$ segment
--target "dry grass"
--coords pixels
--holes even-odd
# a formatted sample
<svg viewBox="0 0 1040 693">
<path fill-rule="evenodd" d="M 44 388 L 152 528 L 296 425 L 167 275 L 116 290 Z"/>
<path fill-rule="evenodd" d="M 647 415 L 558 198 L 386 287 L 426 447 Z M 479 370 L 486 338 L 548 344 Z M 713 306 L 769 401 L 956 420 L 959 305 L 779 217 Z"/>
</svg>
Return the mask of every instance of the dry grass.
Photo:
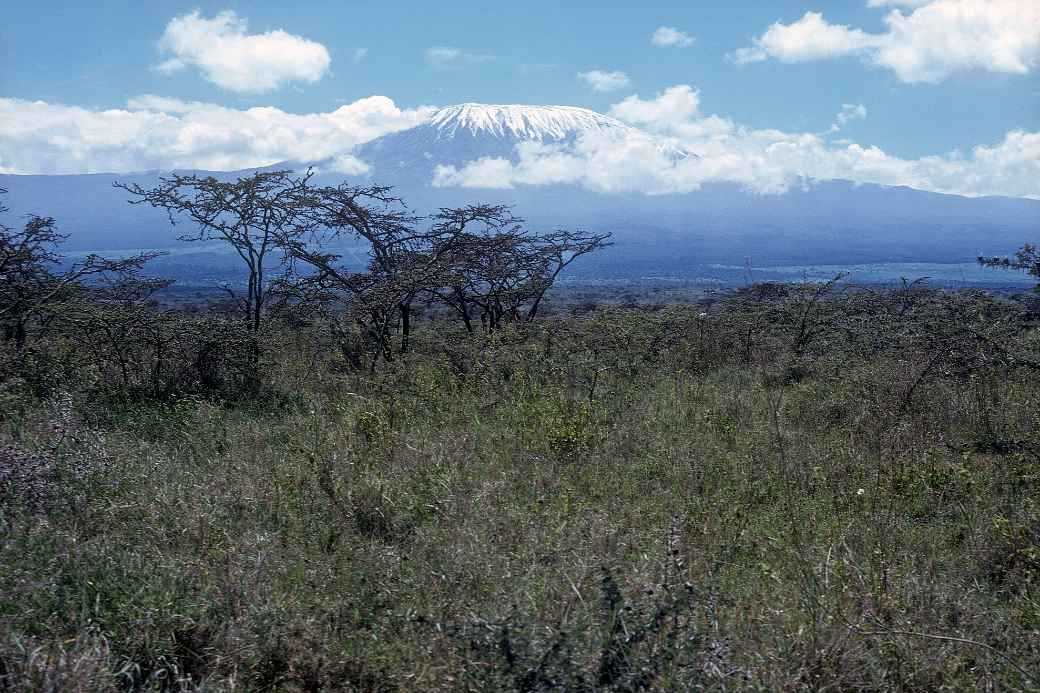
<svg viewBox="0 0 1040 693">
<path fill-rule="evenodd" d="M 332 356 L 302 339 L 271 356 L 272 389 L 288 397 L 230 404 L 195 398 L 168 403 L 103 401 L 76 394 L 76 419 L 84 429 L 104 428 L 106 463 L 90 474 L 60 473 L 83 460 L 82 444 L 71 440 L 52 454 L 66 500 L 40 513 L 10 500 L 0 512 L 0 679 L 12 690 L 790 690 L 1031 690 L 1040 685 L 1040 574 L 1037 506 L 1040 384 L 1033 373 L 995 358 L 963 372 L 951 361 L 920 377 L 930 353 L 922 342 L 874 351 L 841 345 L 828 336 L 799 356 L 792 356 L 783 316 L 744 312 L 739 331 L 718 314 L 705 326 L 693 312 L 614 313 L 582 318 L 555 336 L 550 350 L 542 336 L 452 344 L 449 357 L 439 330 L 427 330 L 415 356 L 370 378 L 330 369 Z M 22 450 L 51 444 L 46 406 L 31 403 L 3 425 Z"/>
</svg>

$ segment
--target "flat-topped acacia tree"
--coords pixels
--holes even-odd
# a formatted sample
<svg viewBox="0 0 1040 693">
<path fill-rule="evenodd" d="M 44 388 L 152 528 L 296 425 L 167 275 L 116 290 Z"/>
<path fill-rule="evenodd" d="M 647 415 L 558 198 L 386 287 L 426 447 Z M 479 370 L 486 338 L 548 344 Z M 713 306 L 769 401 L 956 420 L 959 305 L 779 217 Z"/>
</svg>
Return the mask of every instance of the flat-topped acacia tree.
<svg viewBox="0 0 1040 693">
<path fill-rule="evenodd" d="M 545 294 L 560 273 L 578 257 L 607 246 L 608 234 L 591 234 L 578 231 L 557 231 L 546 234 L 529 233 L 507 207 L 490 205 L 444 208 L 427 219 L 415 216 L 386 188 L 361 188 L 345 185 L 309 189 L 307 201 L 300 210 L 310 234 L 286 248 L 290 257 L 312 269 L 290 282 L 296 296 L 306 301 L 340 305 L 342 315 L 350 314 L 368 341 L 374 358 L 392 359 L 391 332 L 400 328 L 402 354 L 408 350 L 413 306 L 419 302 L 440 302 L 455 310 L 471 333 L 477 318 L 489 333 L 508 321 L 533 321 Z M 371 259 L 365 272 L 343 265 L 341 256 L 308 242 L 316 238 L 326 241 L 349 234 L 369 242 Z"/>
<path fill-rule="evenodd" d="M 413 305 L 418 299 L 443 281 L 445 258 L 453 238 L 462 231 L 436 225 L 421 229 L 422 218 L 411 213 L 402 200 L 394 196 L 389 187 L 362 187 L 342 185 L 310 188 L 302 214 L 308 233 L 285 245 L 288 256 L 295 262 L 310 267 L 309 271 L 293 278 L 292 289 L 295 295 L 327 306 L 336 305 L 358 325 L 373 349 L 374 358 L 393 359 L 390 334 L 400 326 L 402 352 L 408 351 Z M 327 250 L 327 242 L 348 236 L 365 241 L 369 247 L 369 262 L 365 271 L 358 271 L 343 264 L 341 255 Z"/>
<path fill-rule="evenodd" d="M 472 333 L 474 317 L 490 332 L 506 321 L 532 320 L 557 276 L 578 257 L 606 246 L 608 235 L 569 231 L 536 234 L 526 231 L 505 206 L 479 205 L 442 209 L 431 217 L 416 216 L 386 186 L 311 186 L 311 172 L 296 177 L 290 171 L 271 171 L 231 180 L 172 173 L 152 189 L 118 183 L 114 185 L 132 194 L 131 204 L 147 204 L 166 210 L 172 224 L 185 219 L 194 225 L 192 232 L 181 236 L 182 241 L 222 240 L 236 251 L 249 273 L 244 296 L 227 286 L 254 337 L 260 330 L 268 300 L 279 294 L 298 303 L 339 307 L 366 335 L 376 354 L 391 360 L 390 334 L 400 328 L 402 353 L 408 350 L 413 306 L 422 301 L 441 301 L 456 311 Z M 363 272 L 347 266 L 328 244 L 351 237 L 368 242 L 370 263 Z M 268 276 L 276 263 L 286 270 L 277 277 Z"/>
<path fill-rule="evenodd" d="M 166 211 L 172 226 L 183 220 L 195 225 L 191 231 L 180 236 L 180 240 L 193 242 L 218 240 L 228 244 L 240 257 L 248 272 L 247 287 L 244 295 L 230 286 L 223 287 L 234 299 L 250 331 L 258 333 L 262 325 L 264 312 L 275 285 L 268 273 L 283 260 L 279 248 L 285 239 L 304 233 L 300 220 L 301 206 L 311 173 L 296 176 L 290 171 L 258 171 L 251 175 L 231 180 L 222 180 L 212 176 L 184 175 L 173 173 L 167 177 L 160 177 L 158 186 L 147 190 L 136 184 L 113 183 L 115 187 L 125 190 L 132 195 L 131 204 L 147 204 Z"/>
<path fill-rule="evenodd" d="M 473 319 L 479 318 L 485 330 L 493 331 L 508 321 L 531 321 L 536 317 L 545 295 L 562 271 L 580 257 L 608 246 L 609 234 L 559 230 L 543 234 L 533 233 L 523 228 L 523 221 L 501 205 L 442 209 L 433 218 L 433 229 L 438 231 L 433 247 L 443 252 L 441 283 L 428 289 L 436 298 L 456 311 L 469 332 L 473 332 Z"/>
</svg>

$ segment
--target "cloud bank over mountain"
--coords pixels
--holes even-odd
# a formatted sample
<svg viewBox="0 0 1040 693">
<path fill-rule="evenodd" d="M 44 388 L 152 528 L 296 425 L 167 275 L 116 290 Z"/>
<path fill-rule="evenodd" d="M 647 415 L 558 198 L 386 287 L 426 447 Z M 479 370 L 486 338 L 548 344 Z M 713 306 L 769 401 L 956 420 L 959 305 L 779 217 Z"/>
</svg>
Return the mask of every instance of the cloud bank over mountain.
<svg viewBox="0 0 1040 693">
<path fill-rule="evenodd" d="M 693 191 L 710 182 L 736 182 L 757 193 L 780 194 L 807 179 L 844 179 L 856 182 L 908 186 L 924 190 L 965 195 L 999 195 L 1040 198 L 1040 133 L 1010 131 L 998 144 L 975 146 L 968 155 L 958 151 L 915 159 L 896 158 L 877 147 L 827 139 L 830 134 L 852 120 L 867 117 L 863 105 L 843 104 L 832 129 L 825 133 L 791 133 L 778 130 L 749 128 L 722 116 L 701 114 L 699 92 L 688 85 L 675 85 L 650 100 L 633 95 L 614 105 L 609 114 L 679 147 L 696 153 L 698 157 L 676 158 L 647 138 L 619 138 L 596 132 L 585 133 L 572 143 L 520 142 L 514 158 L 480 158 L 464 166 L 441 166 L 435 171 L 434 185 L 473 188 L 507 188 L 524 185 L 572 184 L 603 192 L 679 193 Z"/>
<path fill-rule="evenodd" d="M 325 113 L 295 114 L 270 107 L 238 109 L 147 95 L 130 100 L 124 109 L 95 110 L 44 102 L 0 98 L 0 172 L 53 174 L 64 173 L 117 172 L 153 169 L 188 168 L 231 170 L 262 166 L 286 160 L 336 160 L 342 173 L 359 173 L 366 167 L 350 154 L 355 146 L 390 132 L 406 129 L 426 120 L 435 108 L 399 109 L 390 98 L 373 95 Z"/>
<path fill-rule="evenodd" d="M 639 192 L 653 194 L 693 191 L 710 182 L 735 182 L 756 193 L 779 194 L 808 179 L 842 179 L 966 195 L 999 195 L 1040 198 L 1040 133 L 1013 129 L 997 142 L 977 145 L 967 152 L 955 151 L 913 159 L 897 158 L 878 147 L 832 138 L 847 122 L 868 117 L 863 104 L 842 104 L 831 130 L 819 133 L 750 128 L 722 115 L 703 113 L 700 92 L 689 85 L 675 85 L 652 97 L 629 96 L 612 105 L 609 115 L 633 128 L 580 132 L 566 141 L 519 139 L 508 155 L 479 156 L 467 161 L 430 162 L 430 184 L 440 187 L 485 188 L 569 184 L 603 192 Z M 78 173 L 180 168 L 231 170 L 268 165 L 283 161 L 323 161 L 323 169 L 350 175 L 369 174 L 378 181 L 381 173 L 357 154 L 356 146 L 428 123 L 438 110 L 429 106 L 403 110 L 387 97 L 372 96 L 324 113 L 296 114 L 269 107 L 242 109 L 149 96 L 134 98 L 122 109 L 95 110 L 45 102 L 0 98 L 0 173 Z M 692 151 L 697 157 L 674 156 L 675 150 Z"/>
</svg>

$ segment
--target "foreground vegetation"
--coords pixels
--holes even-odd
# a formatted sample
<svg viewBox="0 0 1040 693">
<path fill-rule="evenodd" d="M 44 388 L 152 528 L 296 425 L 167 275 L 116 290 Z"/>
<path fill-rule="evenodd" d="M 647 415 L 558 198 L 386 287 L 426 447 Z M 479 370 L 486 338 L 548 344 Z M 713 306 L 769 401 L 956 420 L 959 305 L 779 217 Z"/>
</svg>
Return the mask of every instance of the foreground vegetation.
<svg viewBox="0 0 1040 693">
<path fill-rule="evenodd" d="M 0 400 L 0 686 L 12 690 L 945 690 L 1035 690 L 1040 683 L 1040 419 L 1040 344 L 1031 303 L 931 291 L 919 284 L 881 293 L 832 285 L 753 286 L 709 305 L 549 315 L 470 334 L 461 324 L 427 315 L 405 354 L 358 369 L 326 322 L 270 318 L 258 364 L 253 346 L 174 364 L 179 386 L 151 388 L 152 342 L 131 340 L 124 359 L 90 348 L 73 332 L 51 332 L 18 352 L 6 341 Z M 221 317 L 163 318 L 212 321 L 201 332 L 214 339 Z"/>
</svg>

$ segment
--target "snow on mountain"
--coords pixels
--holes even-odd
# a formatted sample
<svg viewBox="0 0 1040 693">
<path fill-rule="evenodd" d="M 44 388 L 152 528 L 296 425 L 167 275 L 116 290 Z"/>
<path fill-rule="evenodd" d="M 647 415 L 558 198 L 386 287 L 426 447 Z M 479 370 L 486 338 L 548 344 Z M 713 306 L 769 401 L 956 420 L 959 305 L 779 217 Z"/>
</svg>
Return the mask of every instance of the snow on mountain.
<svg viewBox="0 0 1040 693">
<path fill-rule="evenodd" d="M 561 140 L 582 132 L 601 132 L 632 133 L 634 129 L 615 119 L 587 109 L 563 106 L 491 105 L 467 103 L 440 109 L 431 118 L 428 123 L 435 128 L 439 137 L 453 137 L 462 130 L 474 136 L 486 134 L 498 137 L 509 137 L 517 139 Z"/>
</svg>

